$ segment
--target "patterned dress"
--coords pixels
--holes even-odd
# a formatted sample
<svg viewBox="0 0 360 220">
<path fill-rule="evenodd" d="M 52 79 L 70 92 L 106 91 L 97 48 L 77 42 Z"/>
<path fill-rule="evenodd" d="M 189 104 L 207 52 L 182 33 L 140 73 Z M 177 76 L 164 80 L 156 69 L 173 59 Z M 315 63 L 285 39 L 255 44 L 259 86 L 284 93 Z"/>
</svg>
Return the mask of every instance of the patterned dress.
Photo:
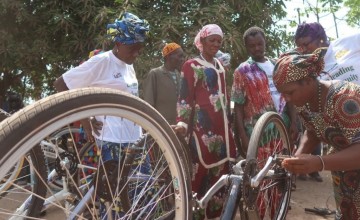
<svg viewBox="0 0 360 220">
<path fill-rule="evenodd" d="M 231 94 L 231 99 L 234 103 L 239 104 L 244 106 L 244 124 L 245 130 L 249 138 L 257 121 L 261 115 L 269 111 L 276 111 L 270 92 L 269 86 L 269 82 L 265 72 L 256 64 L 257 63 L 250 58 L 245 62 L 240 64 L 240 66 L 235 70 Z"/>
<path fill-rule="evenodd" d="M 179 121 L 188 125 L 189 141 L 189 145 L 192 158 L 192 190 L 198 194 L 198 198 L 201 198 L 214 183 L 224 174 L 229 172 L 229 161 L 235 161 L 236 154 L 236 150 L 235 146 L 228 123 L 226 107 L 228 102 L 227 98 L 225 80 L 225 70 L 217 59 L 215 66 L 199 58 L 189 59 L 183 66 L 181 75 L 182 79 L 179 99 L 177 108 Z M 199 213 L 195 213 L 194 219 L 201 219 L 205 218 L 210 219 L 220 215 L 224 201 L 224 191 L 215 195 L 208 205 L 206 212 L 202 209 Z"/>
<path fill-rule="evenodd" d="M 325 107 L 324 106 L 325 112 L 322 113 L 310 112 L 305 106 L 298 108 L 301 119 L 302 119 L 307 130 L 314 131 L 319 138 L 324 142 L 332 146 L 329 154 L 341 151 L 346 148 L 355 143 L 360 143 L 360 86 L 351 83 L 335 81 L 330 87 L 327 95 Z M 333 184 L 336 204 L 340 208 L 343 220 L 352 219 L 360 219 L 360 170 L 355 170 L 351 171 L 344 171 L 332 172 Z"/>
</svg>

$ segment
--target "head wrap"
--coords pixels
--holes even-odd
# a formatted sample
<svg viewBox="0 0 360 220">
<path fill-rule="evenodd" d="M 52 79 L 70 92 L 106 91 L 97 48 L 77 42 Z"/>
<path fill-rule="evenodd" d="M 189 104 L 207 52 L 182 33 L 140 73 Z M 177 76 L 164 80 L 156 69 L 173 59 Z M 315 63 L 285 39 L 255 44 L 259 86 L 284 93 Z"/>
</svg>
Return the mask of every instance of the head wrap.
<svg viewBox="0 0 360 220">
<path fill-rule="evenodd" d="M 100 54 L 104 52 L 105 51 L 103 51 L 100 49 L 96 49 L 94 50 L 89 53 L 88 59 L 89 58 L 90 58 L 98 54 Z"/>
<path fill-rule="evenodd" d="M 274 73 L 273 80 L 276 87 L 280 86 L 287 83 L 297 81 L 302 79 L 308 76 L 313 75 L 318 76 L 322 71 L 324 67 L 324 62 L 323 58 L 326 52 L 326 48 L 319 48 L 311 54 L 301 55 L 296 51 L 292 51 L 288 53 L 281 55 L 279 59 L 276 63 L 274 69 Z"/>
<path fill-rule="evenodd" d="M 328 42 L 328 38 L 326 34 L 324 29 L 320 23 L 316 22 L 311 23 L 307 23 L 303 22 L 302 24 L 299 24 L 295 33 L 295 40 L 305 37 L 310 37 L 312 40 L 317 39 L 321 39 L 326 41 L 326 43 L 330 43 Z"/>
<path fill-rule="evenodd" d="M 218 25 L 214 24 L 207 24 L 209 25 L 205 25 L 197 34 L 194 41 L 195 46 L 196 46 L 201 53 L 203 50 L 203 46 L 200 39 L 203 38 L 205 38 L 211 35 L 219 35 L 222 37 L 223 37 L 223 33 L 221 29 Z"/>
<path fill-rule="evenodd" d="M 168 43 L 170 44 L 166 44 L 163 49 L 162 52 L 163 57 L 164 57 L 170 54 L 176 50 L 176 49 L 181 48 L 181 46 L 175 43 Z"/>
<path fill-rule="evenodd" d="M 136 15 L 126 12 L 121 18 L 120 20 L 118 19 L 115 20 L 115 23 L 107 25 L 107 33 L 114 42 L 119 42 L 123 44 L 132 44 L 140 42 L 144 42 L 148 34 L 149 30 L 149 25 L 147 21 L 139 19 Z"/>
<path fill-rule="evenodd" d="M 219 50 L 215 55 L 215 56 L 221 63 L 224 67 L 228 66 L 230 65 L 231 55 L 229 53 L 225 53 Z"/>
</svg>

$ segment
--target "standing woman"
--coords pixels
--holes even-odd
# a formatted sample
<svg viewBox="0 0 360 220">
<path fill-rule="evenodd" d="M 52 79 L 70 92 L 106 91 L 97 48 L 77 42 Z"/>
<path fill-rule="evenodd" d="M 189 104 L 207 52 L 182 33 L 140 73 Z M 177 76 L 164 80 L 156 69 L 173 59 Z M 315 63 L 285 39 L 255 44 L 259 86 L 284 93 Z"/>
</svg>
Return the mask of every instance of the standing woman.
<svg viewBox="0 0 360 220">
<path fill-rule="evenodd" d="M 186 135 L 189 141 L 189 147 L 192 154 L 192 190 L 197 193 L 198 198 L 201 198 L 207 191 L 219 178 L 223 174 L 229 172 L 229 161 L 235 161 L 236 151 L 234 143 L 229 126 L 227 115 L 227 110 L 228 96 L 226 91 L 225 76 L 225 71 L 219 60 L 214 57 L 222 45 L 223 33 L 220 27 L 215 24 L 210 24 L 205 26 L 198 32 L 194 43 L 199 51 L 199 56 L 189 60 L 183 65 L 181 74 L 182 82 L 177 110 L 178 112 L 178 123 L 175 130 Z M 194 214 L 194 219 L 211 219 L 220 216 L 222 209 L 224 194 L 223 190 L 213 197 L 206 209 Z"/>
<path fill-rule="evenodd" d="M 286 101 L 293 103 L 297 108 L 300 116 L 305 126 L 305 131 L 300 141 L 299 147 L 295 154 L 294 158 L 285 159 L 282 164 L 287 170 L 296 174 L 303 174 L 326 170 L 332 171 L 333 184 L 336 204 L 341 211 L 335 219 L 360 219 L 360 108 L 360 86 L 349 82 L 335 80 L 333 81 L 319 81 L 317 77 L 323 69 L 324 65 L 323 57 L 326 51 L 321 48 L 316 50 L 313 54 L 301 55 L 294 53 L 285 54 L 277 61 L 274 71 L 274 83 L 277 88 L 285 97 Z M 323 156 L 310 154 L 321 141 L 333 146 L 333 150 L 327 155 Z"/>
<path fill-rule="evenodd" d="M 107 51 L 92 57 L 80 65 L 67 71 L 53 83 L 58 92 L 73 89 L 91 87 L 96 87 L 116 89 L 134 95 L 138 95 L 138 82 L 133 64 L 139 55 L 144 46 L 149 30 L 149 25 L 147 21 L 142 19 L 131 13 L 125 12 L 121 18 L 115 20 L 115 22 L 107 25 L 107 32 L 114 44 L 112 50 Z M 85 119 L 81 121 L 87 136 L 90 141 L 95 141 L 101 152 L 101 156 L 98 163 L 114 160 L 119 161 L 123 149 L 138 140 L 142 133 L 141 128 L 130 121 L 118 117 L 106 115 L 98 115 L 89 119 Z M 100 201 L 99 212 L 99 216 L 103 219 L 107 219 L 108 213 L 110 219 L 119 219 L 124 213 L 115 210 L 121 210 L 119 206 L 116 202 L 112 211 L 106 208 L 104 203 Z M 144 173 L 148 172 L 148 169 L 140 170 L 140 172 Z"/>
</svg>

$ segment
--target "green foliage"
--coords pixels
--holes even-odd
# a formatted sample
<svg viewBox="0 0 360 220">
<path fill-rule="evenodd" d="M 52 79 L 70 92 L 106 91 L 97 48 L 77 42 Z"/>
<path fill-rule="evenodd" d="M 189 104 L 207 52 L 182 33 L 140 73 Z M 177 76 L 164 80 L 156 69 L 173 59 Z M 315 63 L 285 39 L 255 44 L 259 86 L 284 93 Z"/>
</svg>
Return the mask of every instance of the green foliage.
<svg viewBox="0 0 360 220">
<path fill-rule="evenodd" d="M 225 36 L 222 50 L 232 54 L 231 71 L 235 69 L 237 65 L 245 60 L 247 56 L 242 39 L 242 35 L 247 28 L 255 25 L 264 29 L 267 35 L 269 56 L 276 56 L 289 47 L 291 39 L 286 33 L 286 26 L 278 26 L 277 22 L 286 16 L 283 0 L 202 0 L 198 1 L 188 0 L 81 0 L 74 1 L 69 0 L 1 0 L 0 5 L 0 95 L 9 89 L 18 91 L 25 97 L 36 99 L 54 92 L 52 85 L 53 81 L 68 69 L 76 65 L 88 56 L 89 51 L 98 48 L 106 50 L 111 46 L 105 37 L 105 25 L 113 20 L 126 10 L 148 20 L 151 26 L 151 36 L 141 57 L 136 61 L 135 66 L 140 83 L 150 69 L 160 65 L 162 61 L 161 52 L 164 43 L 173 41 L 181 44 L 189 57 L 193 57 L 198 53 L 193 44 L 193 39 L 200 28 L 204 25 L 210 23 L 216 23 L 223 29 Z M 228 75 L 230 82 L 232 73 Z"/>
<path fill-rule="evenodd" d="M 359 27 L 360 29 L 360 0 L 345 0 L 344 5 L 348 7 L 350 9 L 347 15 L 347 20 L 346 18 L 347 23 L 354 27 Z"/>
<path fill-rule="evenodd" d="M 79 0 L 75 1 L 67 0 L 55 0 L 51 1 L 39 0 L 2 0 L 0 3 L 0 65 L 1 69 L 0 76 L 0 94 L 5 94 L 6 90 L 11 89 L 19 92 L 25 97 L 30 97 L 34 99 L 39 99 L 42 95 L 46 95 L 53 92 L 52 84 L 54 80 L 70 67 L 78 64 L 81 60 L 87 56 L 88 52 L 97 46 L 101 46 L 105 44 L 103 37 L 105 24 L 110 18 L 114 18 L 118 12 L 113 9 L 121 7 L 112 0 L 104 0 L 100 1 L 92 0 Z"/>
</svg>

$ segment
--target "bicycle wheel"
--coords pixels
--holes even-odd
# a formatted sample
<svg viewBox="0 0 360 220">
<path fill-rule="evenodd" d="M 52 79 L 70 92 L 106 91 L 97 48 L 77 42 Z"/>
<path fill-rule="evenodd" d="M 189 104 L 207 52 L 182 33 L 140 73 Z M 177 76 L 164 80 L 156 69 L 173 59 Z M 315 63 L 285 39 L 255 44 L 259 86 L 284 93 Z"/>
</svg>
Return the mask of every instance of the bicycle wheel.
<svg viewBox="0 0 360 220">
<path fill-rule="evenodd" d="M 45 184 L 43 181 L 46 177 L 46 173 L 44 157 L 42 152 L 40 146 L 35 146 L 20 158 L 6 174 L 5 177 L 1 178 L 3 182 L 0 200 L 0 217 L 6 218 L 7 214 L 2 212 L 18 201 L 23 201 L 22 206 L 27 208 L 16 210 L 14 210 L 14 214 L 22 216 L 38 217 L 41 213 L 42 206 L 44 201 L 43 199 L 46 194 Z"/>
<path fill-rule="evenodd" d="M 101 116 L 105 118 L 116 117 L 133 126 L 124 126 L 121 131 L 127 135 L 138 134 L 142 131 L 149 134 L 155 140 L 152 148 L 138 146 L 136 164 L 132 170 L 137 172 L 125 174 L 121 172 L 125 169 L 124 156 L 126 151 L 135 144 L 125 138 L 118 147 L 119 159 L 104 160 L 103 155 L 104 149 L 102 145 L 106 140 L 99 140 L 98 148 L 101 152 L 97 163 L 89 165 L 79 163 L 82 157 L 76 150 L 75 155 L 67 153 L 61 157 L 61 153 L 42 147 L 43 151 L 51 151 L 56 155 L 60 165 L 63 179 L 66 179 L 67 187 L 66 198 L 61 202 L 48 192 L 46 202 L 52 201 L 53 209 L 48 209 L 46 218 L 51 217 L 54 212 L 57 218 L 64 218 L 70 215 L 80 219 L 100 219 L 104 210 L 107 216 L 113 215 L 114 217 L 127 219 L 132 218 L 151 219 L 191 219 L 191 196 L 190 179 L 187 168 L 184 162 L 186 160 L 180 143 L 172 129 L 162 116 L 148 104 L 136 97 L 116 90 L 97 88 L 88 88 L 84 89 L 73 90 L 53 95 L 24 108 L 8 119 L 6 124 L 0 130 L 0 145 L 4 147 L 3 152 L 0 156 L 0 178 L 4 177 L 19 158 L 55 131 L 76 121 L 93 116 Z M 130 199 L 128 211 L 124 210 L 121 199 L 123 180 L 130 181 L 137 191 Z M 17 204 L 0 212 L 11 215 L 19 208 Z M 150 154 L 156 152 L 159 163 L 149 163 Z M 83 173 L 81 185 L 78 179 L 73 176 L 77 173 Z M 45 189 L 50 189 L 49 183 L 44 178 Z M 87 168 L 93 170 L 91 173 L 86 173 Z M 145 170 L 137 167 L 147 166 Z M 45 196 L 35 195 L 43 199 Z M 161 175 L 166 173 L 166 178 Z M 164 203 L 169 204 L 164 208 Z"/>
<path fill-rule="evenodd" d="M 14 166 L 0 182 L 0 196 L 4 196 L 8 191 L 12 185 L 11 183 L 17 180 L 19 176 L 23 166 L 25 159 L 26 158 L 23 158 L 19 160 Z"/>
<path fill-rule="evenodd" d="M 67 152 L 71 153 L 71 154 L 76 156 L 78 151 L 79 152 L 80 159 L 82 154 L 81 151 L 82 147 L 87 144 L 87 142 L 84 136 L 84 132 L 79 128 L 71 126 L 67 126 L 60 129 L 51 134 L 46 140 L 54 144 Z M 48 157 L 46 159 L 46 163 L 49 173 L 57 168 L 60 169 L 56 158 Z M 58 178 L 53 177 L 52 182 L 52 190 L 58 191 L 63 188 L 62 175 L 56 177 Z"/>
<path fill-rule="evenodd" d="M 251 180 L 264 166 L 269 156 L 283 156 L 287 157 L 291 156 L 291 152 L 289 144 L 289 140 L 286 128 L 280 116 L 274 112 L 268 112 L 261 116 L 254 128 L 250 141 L 246 159 L 246 165 L 244 170 L 243 183 L 243 193 L 246 215 L 250 219 L 285 219 L 287 213 L 291 192 L 291 174 L 281 167 L 281 163 L 279 162 L 273 163 L 269 171 L 264 178 L 259 180 L 258 186 L 254 186 Z"/>
</svg>

